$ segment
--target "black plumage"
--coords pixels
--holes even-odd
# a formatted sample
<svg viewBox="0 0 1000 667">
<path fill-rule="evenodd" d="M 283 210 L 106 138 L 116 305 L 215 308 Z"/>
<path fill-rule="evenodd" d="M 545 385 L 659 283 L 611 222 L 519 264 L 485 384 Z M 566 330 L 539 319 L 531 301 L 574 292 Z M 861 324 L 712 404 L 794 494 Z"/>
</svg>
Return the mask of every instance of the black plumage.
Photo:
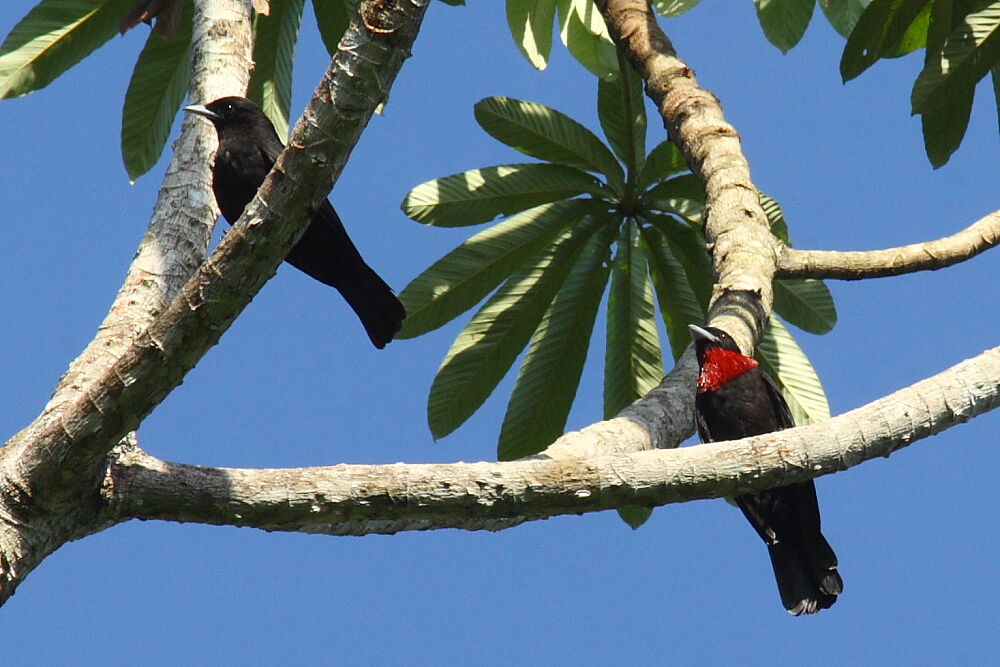
<svg viewBox="0 0 1000 667">
<path fill-rule="evenodd" d="M 373 344 L 381 350 L 401 327 L 406 314 L 404 308 L 389 286 L 366 264 L 348 235 L 338 215 L 328 200 L 324 200 L 302 236 L 284 260 L 319 281 L 337 289 L 356 313 Z M 208 118 L 218 131 L 219 143 L 213 167 L 213 191 L 223 215 L 230 224 L 235 223 L 270 171 L 284 147 L 271 122 L 256 104 L 243 97 L 225 97 L 205 105 L 189 105 L 185 110 Z"/>
<path fill-rule="evenodd" d="M 792 615 L 809 614 L 831 607 L 843 589 L 843 582 L 837 569 L 837 558 L 821 532 L 821 522 L 814 482 L 812 480 L 736 497 L 736 502 L 767 547 L 783 605 Z M 728 334 L 716 328 L 691 326 L 700 369 L 696 401 L 696 420 L 701 439 L 706 442 L 732 440 L 789 428 L 795 425 L 788 406 L 772 378 L 758 367 L 756 361 L 740 353 L 738 346 Z"/>
</svg>

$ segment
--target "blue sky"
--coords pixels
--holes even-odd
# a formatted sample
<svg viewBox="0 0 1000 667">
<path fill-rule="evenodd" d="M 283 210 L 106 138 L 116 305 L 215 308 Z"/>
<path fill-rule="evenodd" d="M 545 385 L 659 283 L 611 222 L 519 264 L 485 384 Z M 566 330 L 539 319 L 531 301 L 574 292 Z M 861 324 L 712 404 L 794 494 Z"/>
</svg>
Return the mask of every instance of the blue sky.
<svg viewBox="0 0 1000 667">
<path fill-rule="evenodd" d="M 345 663 L 523 662 L 565 665 L 643 662 L 706 664 L 967 664 L 983 662 L 1000 642 L 995 603 L 1000 543 L 995 502 L 998 414 L 990 414 L 883 459 L 817 481 L 826 534 L 839 556 L 846 591 L 834 608 L 811 618 L 791 618 L 780 606 L 764 548 L 738 511 L 720 500 L 662 507 L 635 533 L 611 513 L 552 519 L 493 534 L 452 531 L 358 538 L 273 534 L 250 530 L 134 521 L 62 548 L 38 567 L 0 612 L 3 664 Z M 762 37 L 750 3 L 705 2 L 684 18 L 664 24 L 676 47 L 740 132 L 757 186 L 781 201 L 798 248 L 876 249 L 950 235 L 997 207 L 998 142 L 993 90 L 981 85 L 966 141 L 948 165 L 935 172 L 924 157 L 918 120 L 908 115 L 910 89 L 921 55 L 882 63 L 844 87 L 836 70 L 843 42 L 818 15 L 801 44 L 784 57 Z M 437 366 L 467 317 L 424 337 L 374 349 L 340 297 L 285 266 L 200 364 L 138 431 L 143 447 L 160 458 L 199 464 L 247 467 L 492 459 L 512 378 L 456 433 L 435 443 L 426 428 L 425 399 Z M 5 167 L 0 204 L 2 432 L 7 438 L 37 416 L 60 374 L 90 339 L 114 296 L 150 214 L 165 163 L 130 186 L 117 151 L 121 103 L 146 27 L 111 42 L 44 91 L 0 103 L 0 152 Z M 386 114 L 373 119 L 331 197 L 369 262 L 397 289 L 472 232 L 424 227 L 405 218 L 398 204 L 414 184 L 470 168 L 522 159 L 477 128 L 471 106 L 486 95 L 505 95 L 549 104 L 596 129 L 595 80 L 556 46 L 549 70 L 537 73 L 519 56 L 507 30 L 501 3 L 476 2 L 466 9 L 432 5 L 413 53 L 396 82 Z M 837 327 L 827 336 L 796 335 L 822 376 L 835 414 L 865 403 L 997 345 L 996 251 L 945 271 L 857 283 L 829 282 L 840 312 Z M 300 112 L 328 61 L 307 15 L 296 70 L 293 110 Z M 601 418 L 601 344 L 597 335 L 569 427 L 578 428 Z M 5 33 L 35 3 L 21 0 L 0 6 L 0 31 Z M 664 136 L 651 119 L 651 142 Z"/>
</svg>

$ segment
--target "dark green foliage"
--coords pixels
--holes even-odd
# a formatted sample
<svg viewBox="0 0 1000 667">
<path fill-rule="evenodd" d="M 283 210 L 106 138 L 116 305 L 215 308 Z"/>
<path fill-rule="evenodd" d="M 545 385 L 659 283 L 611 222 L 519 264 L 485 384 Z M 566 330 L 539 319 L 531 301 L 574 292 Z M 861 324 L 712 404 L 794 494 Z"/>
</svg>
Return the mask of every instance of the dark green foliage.
<svg viewBox="0 0 1000 667">
<path fill-rule="evenodd" d="M 442 226 L 479 223 L 511 215 L 475 235 L 434 264 L 403 290 L 401 297 L 410 315 L 401 335 L 412 337 L 444 325 L 492 294 L 453 343 L 438 372 L 428 399 L 428 420 L 435 438 L 454 431 L 485 401 L 522 352 L 526 351 L 499 435 L 498 454 L 503 460 L 538 453 L 563 432 L 575 397 L 604 292 L 610 282 L 605 329 L 604 416 L 610 417 L 657 385 L 664 372 L 660 320 L 664 325 L 673 358 L 691 342 L 687 323 L 704 323 L 712 290 L 712 269 L 700 223 L 705 199 L 702 181 L 689 172 L 680 152 L 667 141 L 646 152 L 646 117 L 639 78 L 627 75 L 598 82 L 598 115 L 610 148 L 582 124 L 544 105 L 503 97 L 486 98 L 475 106 L 476 119 L 488 133 L 520 152 L 548 162 L 485 167 L 431 181 L 413 189 L 403 203 L 403 211 L 417 221 Z M 770 357 L 793 402 L 814 419 L 828 410 L 814 369 L 778 322 L 782 335 L 768 338 Z M 811 332 L 827 332 L 837 320 L 831 297 L 821 281 L 785 281 L 777 284 L 778 313 Z M 776 201 L 763 197 L 774 231 L 787 240 L 787 229 Z"/>
</svg>

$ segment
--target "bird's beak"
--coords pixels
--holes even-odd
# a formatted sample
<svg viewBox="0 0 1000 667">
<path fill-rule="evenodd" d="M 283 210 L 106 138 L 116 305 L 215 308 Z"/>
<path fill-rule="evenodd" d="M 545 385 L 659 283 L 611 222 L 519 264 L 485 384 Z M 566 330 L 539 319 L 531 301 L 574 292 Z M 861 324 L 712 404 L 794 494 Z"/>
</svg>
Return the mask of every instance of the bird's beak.
<svg viewBox="0 0 1000 667">
<path fill-rule="evenodd" d="M 206 118 L 213 121 L 222 119 L 219 115 L 213 112 L 203 105 L 191 105 L 184 107 L 184 111 L 192 113 Z"/>
<path fill-rule="evenodd" d="M 718 344 L 721 342 L 718 337 L 706 330 L 698 326 L 689 323 L 688 327 L 691 333 L 693 341 L 704 340 Z"/>
</svg>

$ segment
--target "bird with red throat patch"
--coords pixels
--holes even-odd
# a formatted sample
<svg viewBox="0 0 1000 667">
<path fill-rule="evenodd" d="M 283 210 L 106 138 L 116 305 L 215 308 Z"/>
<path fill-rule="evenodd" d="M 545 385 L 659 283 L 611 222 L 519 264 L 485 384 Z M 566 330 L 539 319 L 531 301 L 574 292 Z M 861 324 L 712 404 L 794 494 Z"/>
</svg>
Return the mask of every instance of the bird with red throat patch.
<svg viewBox="0 0 1000 667">
<path fill-rule="evenodd" d="M 736 496 L 735 501 L 767 547 L 781 599 L 786 610 L 793 615 L 811 614 L 832 606 L 843 589 L 836 556 L 821 532 L 821 522 L 814 482 L 810 480 L 755 493 Z M 718 328 L 690 325 L 699 367 L 695 402 L 697 426 L 702 442 L 734 440 L 793 427 L 794 421 L 788 406 L 773 379 L 759 367 L 757 360 L 743 354 L 730 335 Z"/>
</svg>

